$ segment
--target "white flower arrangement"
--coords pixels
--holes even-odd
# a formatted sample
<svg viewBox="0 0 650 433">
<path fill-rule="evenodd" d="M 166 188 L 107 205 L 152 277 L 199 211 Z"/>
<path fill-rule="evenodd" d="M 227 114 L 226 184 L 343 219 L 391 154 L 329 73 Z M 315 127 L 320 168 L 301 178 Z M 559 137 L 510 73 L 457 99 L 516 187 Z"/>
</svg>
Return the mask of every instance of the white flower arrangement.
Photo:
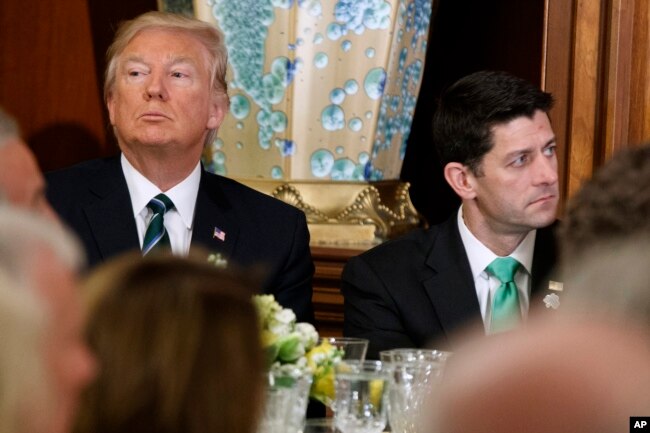
<svg viewBox="0 0 650 433">
<path fill-rule="evenodd" d="M 273 295 L 255 295 L 254 300 L 260 324 L 262 344 L 266 353 L 268 365 L 271 371 L 285 373 L 289 376 L 308 373 L 312 375 L 313 379 L 310 396 L 322 401 L 329 401 L 333 396 L 334 391 L 333 374 L 333 366 L 342 359 L 343 352 L 325 341 L 319 343 L 319 335 L 314 326 L 303 322 L 297 323 L 295 314 L 292 310 L 282 307 L 275 299 Z"/>
<path fill-rule="evenodd" d="M 254 295 L 253 301 L 256 308 L 260 327 L 261 341 L 266 354 L 269 371 L 297 379 L 301 375 L 308 374 L 312 376 L 312 383 L 309 396 L 327 404 L 332 401 L 334 394 L 334 365 L 343 359 L 343 351 L 335 347 L 325 340 L 319 344 L 319 335 L 312 323 L 298 322 L 295 314 L 291 309 L 283 308 L 275 299 L 273 295 Z M 218 253 L 208 255 L 208 262 L 219 268 L 226 269 L 229 262 Z"/>
</svg>

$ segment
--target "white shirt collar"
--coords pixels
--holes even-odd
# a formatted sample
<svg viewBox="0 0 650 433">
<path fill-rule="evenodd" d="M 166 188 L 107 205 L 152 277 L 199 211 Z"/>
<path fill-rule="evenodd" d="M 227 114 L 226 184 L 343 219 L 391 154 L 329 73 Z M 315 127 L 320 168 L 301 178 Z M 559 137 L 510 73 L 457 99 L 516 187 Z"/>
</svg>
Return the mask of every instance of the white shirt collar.
<svg viewBox="0 0 650 433">
<path fill-rule="evenodd" d="M 484 273 L 486 267 L 495 259 L 499 257 L 474 236 L 464 222 L 462 204 L 458 211 L 457 222 L 461 238 L 463 242 L 469 261 L 474 280 L 483 273 L 486 279 L 488 275 Z M 509 256 L 515 258 L 525 269 L 530 276 L 531 274 L 533 257 L 536 234 L 536 230 L 531 230 L 513 252 Z"/>
<path fill-rule="evenodd" d="M 196 200 L 198 192 L 201 174 L 201 165 L 199 161 L 194 170 L 182 181 L 167 191 L 165 193 L 175 205 L 175 209 L 178 213 L 187 229 L 192 229 Z M 123 153 L 120 160 L 130 194 L 134 217 L 147 212 L 146 206 L 150 200 L 162 191 L 132 166 Z"/>
</svg>

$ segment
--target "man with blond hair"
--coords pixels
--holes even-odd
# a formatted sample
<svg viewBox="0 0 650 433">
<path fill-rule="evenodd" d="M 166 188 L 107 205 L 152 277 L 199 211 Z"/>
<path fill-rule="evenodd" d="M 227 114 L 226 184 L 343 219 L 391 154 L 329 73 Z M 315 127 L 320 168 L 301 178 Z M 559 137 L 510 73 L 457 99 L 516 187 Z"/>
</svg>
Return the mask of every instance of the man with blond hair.
<svg viewBox="0 0 650 433">
<path fill-rule="evenodd" d="M 48 197 L 59 214 L 81 236 L 91 265 L 128 250 L 140 248 L 145 255 L 160 249 L 170 249 L 175 255 L 186 255 L 193 245 L 218 254 L 232 265 L 260 268 L 264 273 L 264 292 L 273 294 L 283 306 L 293 309 L 300 321 L 312 320 L 311 285 L 313 270 L 305 214 L 294 207 L 226 178 L 204 171 L 200 161 L 204 146 L 212 142 L 229 106 L 225 76 L 227 57 L 222 35 L 214 26 L 192 18 L 158 12 L 149 12 L 121 25 L 109 49 L 104 94 L 111 122 L 121 153 L 117 158 L 91 161 L 50 175 Z"/>
</svg>

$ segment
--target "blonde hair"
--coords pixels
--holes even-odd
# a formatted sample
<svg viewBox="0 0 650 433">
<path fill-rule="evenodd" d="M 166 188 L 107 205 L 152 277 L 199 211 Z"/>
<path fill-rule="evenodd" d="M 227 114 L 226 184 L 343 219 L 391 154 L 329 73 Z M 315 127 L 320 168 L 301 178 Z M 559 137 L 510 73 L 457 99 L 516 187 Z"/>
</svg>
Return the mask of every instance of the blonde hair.
<svg viewBox="0 0 650 433">
<path fill-rule="evenodd" d="M 122 22 L 118 28 L 114 40 L 107 50 L 107 64 L 105 73 L 104 92 L 104 99 L 106 103 L 115 84 L 117 65 L 120 56 L 130 41 L 141 32 L 152 29 L 156 29 L 185 32 L 198 39 L 206 49 L 209 55 L 209 68 L 211 79 L 210 87 L 215 97 L 222 100 L 226 109 L 230 106 L 227 91 L 226 73 L 227 65 L 227 50 L 225 46 L 223 34 L 213 25 L 196 19 L 177 14 L 156 11 L 152 11 L 143 14 L 131 20 Z M 216 134 L 216 129 L 210 131 L 207 135 L 205 143 L 210 143 Z"/>
<path fill-rule="evenodd" d="M 262 397 L 261 371 L 262 362 L 256 314 L 251 298 L 252 287 L 237 275 L 216 268 L 206 261 L 207 254 L 195 259 L 164 256 L 142 258 L 135 252 L 107 262 L 92 273 L 84 286 L 89 313 L 87 337 L 102 366 L 98 379 L 82 396 L 75 432 L 80 433 L 158 432 L 173 433 L 252 433 L 255 428 Z"/>
<path fill-rule="evenodd" d="M 53 406 L 49 404 L 50 400 L 45 377 L 43 336 L 45 321 L 45 310 L 31 291 L 20 287 L 0 268 L 0 433 L 19 433 L 27 431 L 45 421 L 52 412 Z"/>
</svg>

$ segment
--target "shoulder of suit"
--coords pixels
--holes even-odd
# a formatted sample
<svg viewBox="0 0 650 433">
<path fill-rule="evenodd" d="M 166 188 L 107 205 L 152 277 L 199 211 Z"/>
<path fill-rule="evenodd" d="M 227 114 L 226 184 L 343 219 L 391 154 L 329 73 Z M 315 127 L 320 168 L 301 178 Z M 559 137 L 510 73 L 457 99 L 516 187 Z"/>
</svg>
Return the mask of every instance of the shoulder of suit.
<svg viewBox="0 0 650 433">
<path fill-rule="evenodd" d="M 120 168 L 119 161 L 119 157 L 110 157 L 108 158 L 94 159 L 81 162 L 71 166 L 49 172 L 44 175 L 49 182 L 71 178 L 78 182 L 81 177 L 90 177 L 94 176 L 99 172 L 103 170 L 117 167 Z"/>
<path fill-rule="evenodd" d="M 431 238 L 439 229 L 435 226 L 427 229 L 421 228 L 417 228 L 401 236 L 384 242 L 361 254 L 362 257 L 367 260 L 373 260 L 387 257 L 396 260 L 403 256 L 423 255 L 426 250 Z"/>
<path fill-rule="evenodd" d="M 207 182 L 217 185 L 220 189 L 228 198 L 232 203 L 239 203 L 252 204 L 289 212 L 302 212 L 298 208 L 269 195 L 241 183 L 233 179 L 205 171 L 204 174 L 206 178 Z"/>
</svg>

